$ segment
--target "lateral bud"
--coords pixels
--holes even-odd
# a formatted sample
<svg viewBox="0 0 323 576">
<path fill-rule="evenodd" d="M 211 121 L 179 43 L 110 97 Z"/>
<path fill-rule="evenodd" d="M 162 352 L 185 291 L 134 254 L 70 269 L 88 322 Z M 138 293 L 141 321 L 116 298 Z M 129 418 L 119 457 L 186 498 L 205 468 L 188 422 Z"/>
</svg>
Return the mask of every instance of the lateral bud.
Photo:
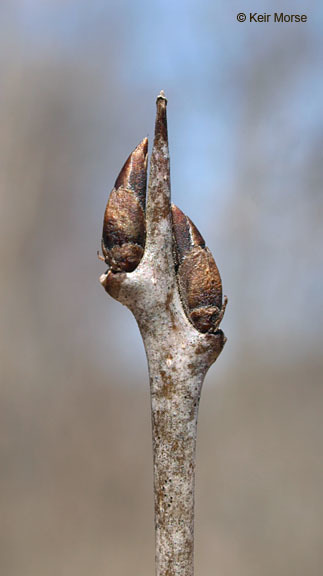
<svg viewBox="0 0 323 576">
<path fill-rule="evenodd" d="M 144 251 L 146 231 L 145 216 L 148 140 L 146 137 L 130 155 L 125 163 L 116 180 L 114 188 L 111 193 L 105 211 L 101 246 L 105 261 L 109 266 L 112 272 L 131 272 L 138 266 Z"/>
<path fill-rule="evenodd" d="M 226 296 L 222 302 L 222 283 L 219 271 L 211 253 L 205 244 L 203 237 L 190 219 L 177 207 L 172 205 L 173 228 L 178 285 L 185 313 L 197 330 L 203 333 L 215 333 L 223 317 L 227 301 Z"/>
</svg>

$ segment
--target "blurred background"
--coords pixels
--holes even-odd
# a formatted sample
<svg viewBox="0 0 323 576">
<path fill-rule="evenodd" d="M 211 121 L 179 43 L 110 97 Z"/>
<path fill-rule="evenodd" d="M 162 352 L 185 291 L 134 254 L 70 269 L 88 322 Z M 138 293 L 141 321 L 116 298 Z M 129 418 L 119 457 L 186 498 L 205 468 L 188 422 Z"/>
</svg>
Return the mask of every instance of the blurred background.
<svg viewBox="0 0 323 576">
<path fill-rule="evenodd" d="M 106 266 L 97 260 L 104 208 L 115 179 L 126 157 L 144 136 L 153 137 L 156 96 L 162 88 L 167 93 L 173 201 L 195 221 L 216 258 L 230 302 L 222 326 L 228 338 L 224 352 L 208 373 L 201 399 L 197 455 L 195 564 L 197 575 L 248 576 L 320 576 L 323 572 L 323 388 L 322 384 L 323 166 L 323 4 L 318 1 L 212 1 L 49 0 L 1 0 L 0 11 L 0 247 L 2 264 L 0 342 L 0 573 L 4 576 L 124 576 L 130 573 L 151 576 L 154 572 L 152 465 L 149 386 L 144 350 L 135 321 L 128 310 L 107 296 L 97 281 Z M 307 13 L 307 24 L 241 24 L 235 18 L 240 11 L 278 12 Z"/>
</svg>

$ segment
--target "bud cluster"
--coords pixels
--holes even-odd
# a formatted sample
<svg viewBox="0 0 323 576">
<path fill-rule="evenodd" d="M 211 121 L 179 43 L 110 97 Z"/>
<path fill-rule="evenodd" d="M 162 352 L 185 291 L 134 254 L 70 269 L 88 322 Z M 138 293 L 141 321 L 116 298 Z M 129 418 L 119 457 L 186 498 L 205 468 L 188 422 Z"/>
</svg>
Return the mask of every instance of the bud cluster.
<svg viewBox="0 0 323 576">
<path fill-rule="evenodd" d="M 116 181 L 108 201 L 104 217 L 102 240 L 102 251 L 106 262 L 113 273 L 124 272 L 132 272 L 139 264 L 144 252 L 146 233 L 145 210 L 146 199 L 147 161 L 148 141 L 146 137 L 130 155 L 123 167 Z M 223 302 L 221 277 L 215 261 L 202 236 L 191 220 L 176 206 L 171 205 L 173 235 L 174 259 L 179 291 L 185 314 L 198 331 L 204 333 L 215 333 L 222 319 L 226 306 L 227 298 Z"/>
</svg>

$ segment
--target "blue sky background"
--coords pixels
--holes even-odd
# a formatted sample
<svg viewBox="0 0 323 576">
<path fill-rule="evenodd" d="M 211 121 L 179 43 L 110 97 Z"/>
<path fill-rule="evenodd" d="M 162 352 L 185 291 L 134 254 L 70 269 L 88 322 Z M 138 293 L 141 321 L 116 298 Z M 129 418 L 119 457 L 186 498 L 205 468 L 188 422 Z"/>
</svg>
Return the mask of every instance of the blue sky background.
<svg viewBox="0 0 323 576">
<path fill-rule="evenodd" d="M 308 22 L 303 24 L 261 24 L 237 22 L 236 15 L 243 7 L 240 2 L 162 2 L 44 1 L 27 0 L 19 2 L 3 2 L 1 8 L 1 77 L 6 103 L 12 102 L 11 92 L 25 123 L 9 131 L 25 129 L 27 140 L 30 132 L 40 147 L 49 120 L 62 125 L 52 159 L 59 153 L 66 170 L 71 170 L 66 181 L 60 182 L 80 219 L 73 224 L 87 239 L 86 255 L 90 258 L 100 239 L 101 216 L 107 195 L 126 156 L 144 135 L 153 136 L 155 97 L 163 87 L 169 100 L 168 110 L 173 200 L 192 217 L 202 231 L 220 266 L 225 291 L 231 297 L 226 320 L 227 331 L 233 335 L 232 350 L 238 350 L 245 338 L 257 346 L 268 333 L 275 335 L 277 357 L 304 345 L 300 330 L 308 336 L 307 355 L 322 331 L 317 310 L 321 300 L 322 262 L 319 248 L 321 236 L 317 219 L 322 217 L 322 201 L 320 196 L 323 113 L 322 46 L 323 8 L 319 2 L 244 2 L 243 11 L 307 13 Z M 127 313 L 110 304 L 120 329 L 120 337 L 137 354 L 137 328 Z M 87 311 L 98 305 L 109 307 L 103 298 L 90 292 Z M 74 232 L 64 242 L 71 248 L 77 243 Z M 57 216 L 63 207 L 64 195 L 56 201 Z M 33 121 L 37 117 L 40 133 L 35 136 Z M 44 283 L 49 282 L 48 270 L 43 263 Z M 68 159 L 79 151 L 74 167 Z M 76 193 L 75 175 L 82 181 Z M 40 188 L 37 197 L 44 198 L 45 190 Z M 43 115 L 41 121 L 37 115 L 38 105 Z M 58 162 L 56 177 L 62 172 Z M 278 316 L 273 311 L 277 305 L 280 309 Z M 101 271 L 97 263 L 94 276 Z M 302 317 L 306 306 L 307 320 Z"/>
</svg>

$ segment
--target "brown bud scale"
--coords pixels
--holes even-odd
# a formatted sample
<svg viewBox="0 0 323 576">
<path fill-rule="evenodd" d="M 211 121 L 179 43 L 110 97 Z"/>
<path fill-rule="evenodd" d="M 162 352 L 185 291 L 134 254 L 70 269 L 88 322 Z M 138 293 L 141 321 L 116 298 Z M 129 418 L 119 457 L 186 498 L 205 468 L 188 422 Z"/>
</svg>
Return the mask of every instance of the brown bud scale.
<svg viewBox="0 0 323 576">
<path fill-rule="evenodd" d="M 116 180 L 114 187 L 117 189 L 121 187 L 131 190 L 135 193 L 143 209 L 145 209 L 146 199 L 147 166 L 148 156 L 148 140 L 146 137 L 129 156 L 119 174 Z"/>
<path fill-rule="evenodd" d="M 104 219 L 103 236 L 105 247 L 109 249 L 116 245 L 121 245 L 125 243 L 133 243 L 143 246 L 145 238 L 145 217 L 144 212 L 138 200 L 132 191 L 121 188 L 112 191 L 107 205 Z"/>
<path fill-rule="evenodd" d="M 201 332 L 215 332 L 222 318 L 225 307 L 222 303 L 222 284 L 219 271 L 211 253 L 205 245 L 205 241 L 198 230 L 189 218 L 183 214 L 179 208 L 172 206 L 172 210 L 174 241 L 177 264 L 177 276 L 180 294 L 186 314 L 195 327 Z"/>
<path fill-rule="evenodd" d="M 175 243 L 175 253 L 177 265 L 181 264 L 184 258 L 193 246 L 198 246 L 205 247 L 205 243 L 204 239 L 194 224 L 178 207 L 172 204 L 171 208 L 172 212 L 173 228 Z"/>
<path fill-rule="evenodd" d="M 146 186 L 147 174 L 147 157 L 148 141 L 146 137 L 129 156 L 115 182 L 115 186 L 110 195 L 105 212 L 103 225 L 102 242 L 102 250 L 106 262 L 110 267 L 112 272 L 131 272 L 137 267 L 142 257 L 144 250 L 146 230 L 145 219 Z"/>
</svg>

